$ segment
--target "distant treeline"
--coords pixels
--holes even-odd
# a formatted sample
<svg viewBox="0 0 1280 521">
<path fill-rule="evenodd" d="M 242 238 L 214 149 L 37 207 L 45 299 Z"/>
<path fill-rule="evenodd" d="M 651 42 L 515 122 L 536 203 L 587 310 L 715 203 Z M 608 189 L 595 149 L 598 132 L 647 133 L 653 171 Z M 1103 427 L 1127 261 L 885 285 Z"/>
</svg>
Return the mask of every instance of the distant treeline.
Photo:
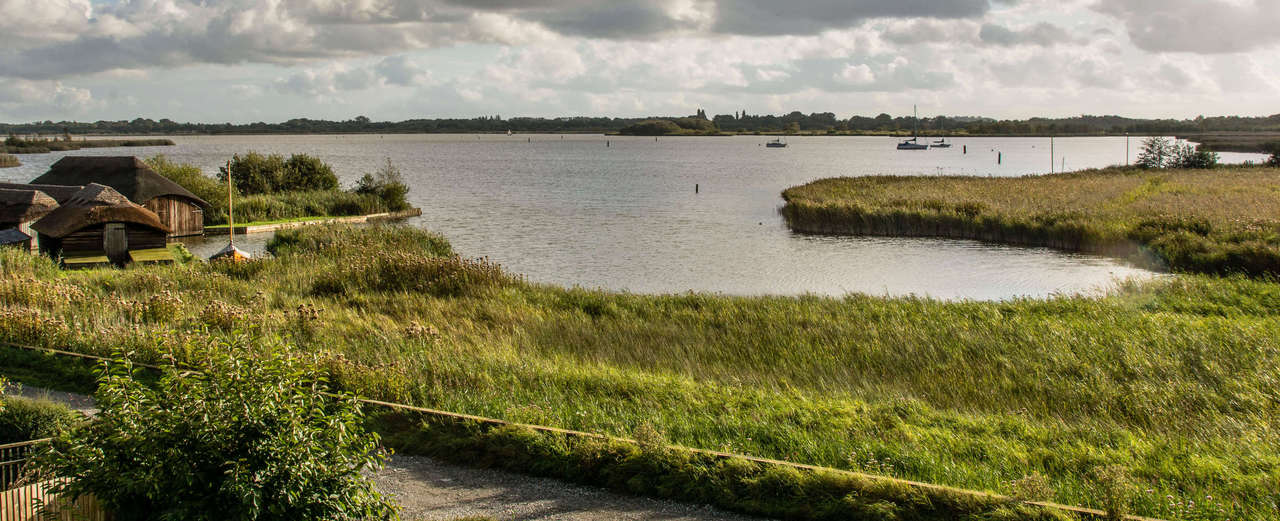
<svg viewBox="0 0 1280 521">
<path fill-rule="evenodd" d="M 717 132 L 886 133 L 908 131 L 912 128 L 912 117 L 882 114 L 872 117 L 856 115 L 843 120 L 830 112 L 804 114 L 797 111 L 782 115 L 753 115 L 743 111 L 709 117 L 700 109 L 696 115 L 634 118 L 582 117 L 547 118 L 486 116 L 474 118 L 414 119 L 396 122 L 377 122 L 363 116 L 344 121 L 293 119 L 280 123 L 180 123 L 167 119 L 155 120 L 140 118 L 131 121 L 61 122 L 48 121 L 16 124 L 0 124 L 0 134 L 40 135 L 89 134 L 143 135 L 150 134 L 364 133 L 460 133 L 483 132 L 616 132 L 640 123 L 665 120 L 670 121 L 693 118 L 709 121 Z M 1139 119 L 1116 116 L 1080 116 L 1065 118 L 1033 118 L 1025 120 L 999 120 L 981 117 L 939 116 L 919 119 L 920 131 L 927 134 L 1014 135 L 1091 135 L 1131 133 L 1136 134 L 1178 134 L 1233 131 L 1280 131 L 1280 114 L 1263 117 L 1220 116 L 1189 119 Z"/>
</svg>

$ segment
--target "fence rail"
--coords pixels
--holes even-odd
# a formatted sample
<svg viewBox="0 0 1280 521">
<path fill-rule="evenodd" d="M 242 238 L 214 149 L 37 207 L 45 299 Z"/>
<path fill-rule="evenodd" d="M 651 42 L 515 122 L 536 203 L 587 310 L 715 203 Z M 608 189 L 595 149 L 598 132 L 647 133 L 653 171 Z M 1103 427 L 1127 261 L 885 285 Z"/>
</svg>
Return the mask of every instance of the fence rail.
<svg viewBox="0 0 1280 521">
<path fill-rule="evenodd" d="M 109 518 L 93 497 L 81 497 L 74 501 L 65 501 L 50 491 L 54 486 L 67 481 L 61 478 L 48 479 L 39 475 L 29 464 L 34 453 L 48 443 L 49 438 L 0 445 L 0 521 L 107 521 Z"/>
</svg>

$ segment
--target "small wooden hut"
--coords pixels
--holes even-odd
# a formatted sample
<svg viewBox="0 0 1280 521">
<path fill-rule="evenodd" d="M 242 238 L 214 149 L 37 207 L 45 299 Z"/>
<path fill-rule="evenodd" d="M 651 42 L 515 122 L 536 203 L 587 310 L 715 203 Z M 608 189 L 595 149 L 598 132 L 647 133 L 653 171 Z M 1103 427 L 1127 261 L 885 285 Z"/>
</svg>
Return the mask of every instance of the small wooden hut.
<svg viewBox="0 0 1280 521">
<path fill-rule="evenodd" d="M 59 205 L 56 200 L 43 192 L 36 190 L 17 190 L 0 188 L 0 232 L 10 230 L 27 237 L 21 240 L 17 235 L 10 234 L 6 236 L 10 244 L 24 243 L 30 251 L 34 251 L 38 248 L 36 242 L 32 239 L 36 234 L 31 228 L 31 224 L 56 209 Z"/>
<path fill-rule="evenodd" d="M 166 248 L 169 231 L 155 213 L 130 201 L 123 195 L 104 185 L 90 184 L 59 207 L 34 223 L 31 228 L 37 232 L 40 251 L 64 260 L 65 265 L 94 265 L 107 263 L 122 266 L 131 262 L 130 250 L 158 250 Z"/>
<path fill-rule="evenodd" d="M 141 160 L 135 156 L 112 157 L 68 156 L 54 163 L 48 172 L 33 180 L 32 184 L 80 186 L 96 183 L 110 187 L 133 202 L 155 213 L 170 232 L 170 237 L 177 237 L 203 234 L 203 211 L 209 204 L 178 184 L 152 170 Z"/>
</svg>

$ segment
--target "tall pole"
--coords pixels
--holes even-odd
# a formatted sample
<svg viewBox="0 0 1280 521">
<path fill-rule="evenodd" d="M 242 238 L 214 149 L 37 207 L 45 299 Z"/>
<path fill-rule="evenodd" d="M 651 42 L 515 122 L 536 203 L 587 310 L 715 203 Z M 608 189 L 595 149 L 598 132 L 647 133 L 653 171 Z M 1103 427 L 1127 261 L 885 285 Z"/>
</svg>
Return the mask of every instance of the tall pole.
<svg viewBox="0 0 1280 521">
<path fill-rule="evenodd" d="M 1055 152 L 1054 137 L 1051 135 L 1050 139 L 1051 143 L 1051 174 L 1054 173 L 1055 161 Z"/>
<path fill-rule="evenodd" d="M 231 164 L 229 160 L 226 164 L 227 183 L 228 193 L 228 211 L 229 233 L 229 245 L 234 247 L 234 218 L 232 192 L 231 169 Z"/>
<path fill-rule="evenodd" d="M 1125 151 L 1126 149 L 1125 167 L 1129 166 L 1130 153 L 1129 142 L 1129 134 L 1126 130 L 1125 135 Z"/>
</svg>

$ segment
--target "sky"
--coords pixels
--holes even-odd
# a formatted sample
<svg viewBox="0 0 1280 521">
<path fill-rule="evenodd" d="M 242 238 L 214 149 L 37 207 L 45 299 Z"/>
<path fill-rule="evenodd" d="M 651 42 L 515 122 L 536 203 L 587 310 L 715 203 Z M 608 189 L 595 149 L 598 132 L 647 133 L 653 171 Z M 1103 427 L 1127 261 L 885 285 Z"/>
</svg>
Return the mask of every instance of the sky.
<svg viewBox="0 0 1280 521">
<path fill-rule="evenodd" d="M 294 118 L 399 120 L 436 117 L 597 115 L 621 117 L 691 114 L 701 107 L 710 114 L 832 112 L 840 116 L 908 113 L 919 104 L 921 116 L 1062 117 L 1082 114 L 1190 118 L 1200 115 L 1270 115 L 1280 110 L 1280 0 L 610 0 L 0 0 L 0 121 L 160 119 L 199 122 L 276 122 Z"/>
</svg>

